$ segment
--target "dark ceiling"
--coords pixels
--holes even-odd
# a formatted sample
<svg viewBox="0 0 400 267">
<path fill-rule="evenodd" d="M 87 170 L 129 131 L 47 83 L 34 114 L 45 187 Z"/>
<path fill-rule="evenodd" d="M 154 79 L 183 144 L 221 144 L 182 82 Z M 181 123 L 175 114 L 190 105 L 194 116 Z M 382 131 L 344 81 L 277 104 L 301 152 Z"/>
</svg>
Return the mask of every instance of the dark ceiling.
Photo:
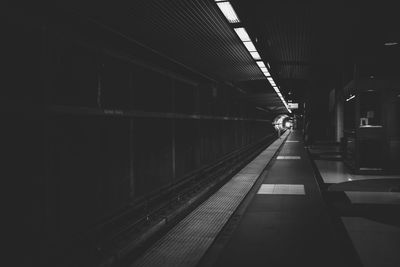
<svg viewBox="0 0 400 267">
<path fill-rule="evenodd" d="M 354 64 L 357 63 L 360 75 L 379 77 L 389 76 L 399 77 L 400 45 L 387 47 L 383 43 L 395 41 L 399 42 L 399 24 L 396 6 L 378 2 L 371 5 L 364 2 L 344 1 L 312 1 L 308 2 L 288 0 L 265 1 L 249 0 L 242 1 L 232 0 L 232 4 L 253 40 L 264 61 L 270 63 L 273 76 L 285 97 L 290 100 L 302 102 L 310 95 L 307 91 L 317 88 L 321 90 L 344 86 L 353 76 Z M 236 84 L 249 93 L 248 98 L 261 106 L 280 112 L 285 110 L 282 104 L 233 30 L 220 11 L 212 0 L 132 0 L 123 2 L 87 1 L 59 1 L 62 6 L 101 22 L 170 57 L 213 78 Z"/>
</svg>

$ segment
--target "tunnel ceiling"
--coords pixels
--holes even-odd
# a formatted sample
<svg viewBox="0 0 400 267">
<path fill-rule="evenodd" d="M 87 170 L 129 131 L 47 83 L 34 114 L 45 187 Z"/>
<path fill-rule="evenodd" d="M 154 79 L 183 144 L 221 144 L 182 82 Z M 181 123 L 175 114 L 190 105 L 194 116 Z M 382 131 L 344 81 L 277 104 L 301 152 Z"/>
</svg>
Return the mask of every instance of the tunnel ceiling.
<svg viewBox="0 0 400 267">
<path fill-rule="evenodd" d="M 90 1 L 58 1 L 60 7 L 82 14 L 111 27 L 189 67 L 201 72 L 215 79 L 221 80 L 235 84 L 247 81 L 261 81 L 263 92 L 268 94 L 271 99 L 261 104 L 265 106 L 274 105 L 269 107 L 277 112 L 285 112 L 286 110 L 279 98 L 275 93 L 249 53 L 213 1 L 207 0 L 188 1 L 184 0 L 136 0 L 120 2 Z"/>
<path fill-rule="evenodd" d="M 343 86 L 353 77 L 354 63 L 364 66 L 360 75 L 379 77 L 398 77 L 399 73 L 400 45 L 390 47 L 383 45 L 387 42 L 394 41 L 400 42 L 400 24 L 395 6 L 385 1 L 370 3 L 363 1 L 291 1 L 287 0 L 275 1 L 248 0 L 244 1 L 231 0 L 239 16 L 248 23 L 248 28 L 259 41 L 262 54 L 270 63 L 277 76 L 278 83 L 282 85 L 283 92 L 286 97 L 295 101 L 300 101 L 304 100 L 306 90 L 318 80 L 332 83 L 331 89 L 335 86 Z"/>
<path fill-rule="evenodd" d="M 387 47 L 382 44 L 388 41 L 400 41 L 396 10 L 392 5 L 369 5 L 364 2 L 344 1 L 311 1 L 306 3 L 290 0 L 271 1 L 253 0 L 231 0 L 232 4 L 253 40 L 264 61 L 269 62 L 272 68 L 271 72 L 286 99 L 303 102 L 306 92 L 317 78 L 321 82 L 340 80 L 332 83 L 341 86 L 352 78 L 354 61 L 368 65 L 366 72 L 377 77 L 389 74 L 398 75 L 399 46 Z M 237 84 L 249 93 L 248 98 L 265 107 L 281 112 L 285 110 L 281 102 L 261 73 L 254 61 L 212 0 L 198 0 L 194 1 L 180 0 L 133 0 L 116 2 L 96 1 L 59 1 L 62 6 L 95 19 L 180 62 L 212 77 Z"/>
</svg>

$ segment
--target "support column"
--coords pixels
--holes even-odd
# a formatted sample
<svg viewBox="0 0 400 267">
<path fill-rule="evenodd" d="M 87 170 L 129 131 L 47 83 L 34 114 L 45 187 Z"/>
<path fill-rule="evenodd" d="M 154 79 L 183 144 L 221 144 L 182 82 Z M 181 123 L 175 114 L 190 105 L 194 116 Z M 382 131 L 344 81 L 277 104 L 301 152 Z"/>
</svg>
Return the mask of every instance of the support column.
<svg viewBox="0 0 400 267">
<path fill-rule="evenodd" d="M 344 101 L 343 92 L 341 88 L 337 89 L 336 88 L 335 108 L 334 121 L 335 119 L 335 140 L 336 142 L 340 142 L 341 138 L 343 137 L 344 123 Z"/>
</svg>

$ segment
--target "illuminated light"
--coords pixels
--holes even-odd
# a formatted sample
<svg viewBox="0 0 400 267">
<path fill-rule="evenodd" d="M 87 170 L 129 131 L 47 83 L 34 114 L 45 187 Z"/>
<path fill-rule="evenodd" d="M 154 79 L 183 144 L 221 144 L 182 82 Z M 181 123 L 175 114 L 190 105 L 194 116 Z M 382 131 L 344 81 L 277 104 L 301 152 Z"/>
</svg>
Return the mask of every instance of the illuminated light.
<svg viewBox="0 0 400 267">
<path fill-rule="evenodd" d="M 255 52 L 250 52 L 250 53 L 254 60 L 260 60 L 261 58 L 258 52 L 254 51 Z"/>
<path fill-rule="evenodd" d="M 270 66 L 270 65 L 267 61 L 267 65 L 269 69 L 271 69 Z"/>
<path fill-rule="evenodd" d="M 240 21 L 230 2 L 226 1 L 222 2 L 223 1 L 218 1 L 217 4 L 219 8 L 226 18 L 230 23 L 239 23 Z"/>
<path fill-rule="evenodd" d="M 347 102 L 353 99 L 354 97 L 355 99 L 355 95 L 353 95 L 346 99 Z"/>
<path fill-rule="evenodd" d="M 266 67 L 263 61 L 258 61 L 256 62 L 259 67 L 262 68 L 266 68 Z"/>
<path fill-rule="evenodd" d="M 263 73 L 267 76 L 271 76 L 267 68 L 262 67 L 260 68 Z"/>
<path fill-rule="evenodd" d="M 271 74 L 270 73 L 264 72 L 263 73 L 267 78 L 272 76 L 269 75 Z"/>
<path fill-rule="evenodd" d="M 268 78 L 267 78 L 270 83 L 274 83 L 274 80 L 270 77 Z"/>
<path fill-rule="evenodd" d="M 248 51 L 251 52 L 257 52 L 257 51 L 254 45 L 251 41 L 245 41 L 247 42 L 243 42 L 243 43 Z"/>
<path fill-rule="evenodd" d="M 394 46 L 398 44 L 398 42 L 387 42 L 383 45 L 388 46 Z"/>
<path fill-rule="evenodd" d="M 246 28 L 240 27 L 242 28 L 234 28 L 235 31 L 237 35 L 238 35 L 242 42 L 247 42 L 251 41 L 251 40 L 245 29 Z"/>
</svg>

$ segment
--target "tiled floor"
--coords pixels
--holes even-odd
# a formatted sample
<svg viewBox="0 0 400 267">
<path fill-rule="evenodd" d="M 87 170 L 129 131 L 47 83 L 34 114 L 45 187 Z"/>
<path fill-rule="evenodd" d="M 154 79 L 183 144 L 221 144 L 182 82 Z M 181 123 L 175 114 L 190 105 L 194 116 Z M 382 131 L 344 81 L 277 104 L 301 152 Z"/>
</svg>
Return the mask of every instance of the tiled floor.
<svg viewBox="0 0 400 267">
<path fill-rule="evenodd" d="M 359 217 L 342 217 L 342 220 L 348 232 L 358 254 L 364 267 L 396 267 L 400 266 L 400 252 L 399 248 L 400 238 L 400 227 L 365 218 Z"/>
<path fill-rule="evenodd" d="M 305 195 L 304 185 L 292 184 L 262 184 L 257 194 L 269 194 L 298 195 Z"/>
<path fill-rule="evenodd" d="M 223 231 L 207 252 L 200 267 L 209 266 L 325 266 L 357 266 L 357 260 L 348 254 L 335 231 L 322 198 L 308 157 L 301 141 L 301 133 L 294 131 L 289 137 L 279 153 L 277 160 L 272 163 L 265 174 L 263 182 L 253 196 L 249 198 L 248 203 L 242 213 L 233 215 L 235 220 L 231 220 L 230 230 Z"/>
<path fill-rule="evenodd" d="M 345 191 L 346 196 L 348 197 L 352 204 L 377 204 L 400 205 L 400 192 L 372 192 L 352 191 Z"/>
<path fill-rule="evenodd" d="M 334 209 L 334 213 L 339 214 L 341 220 L 348 234 L 361 261 L 363 266 L 369 267 L 378 266 L 384 266 L 391 267 L 400 266 L 400 222 L 398 218 L 400 203 L 400 175 L 357 175 L 350 173 L 346 166 L 340 160 L 340 152 L 337 147 L 321 146 L 317 148 L 309 149 L 322 179 L 325 184 L 329 184 L 328 189 L 328 194 L 339 196 L 338 193 L 342 192 L 341 197 L 332 198 L 329 202 Z"/>
<path fill-rule="evenodd" d="M 342 183 L 343 182 L 360 180 L 373 179 L 382 179 L 395 178 L 399 179 L 400 175 L 361 175 L 351 174 L 348 169 L 342 161 L 325 160 L 321 160 L 315 159 L 314 161 L 319 171 L 324 182 L 330 184 Z"/>
</svg>

